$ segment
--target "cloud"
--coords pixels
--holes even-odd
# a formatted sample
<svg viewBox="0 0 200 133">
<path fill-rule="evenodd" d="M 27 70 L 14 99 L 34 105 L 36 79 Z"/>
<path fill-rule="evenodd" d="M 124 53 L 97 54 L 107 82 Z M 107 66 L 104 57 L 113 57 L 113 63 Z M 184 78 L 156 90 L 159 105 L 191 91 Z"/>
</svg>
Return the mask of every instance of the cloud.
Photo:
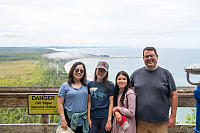
<svg viewBox="0 0 200 133">
<path fill-rule="evenodd" d="M 0 46 L 26 46 L 30 45 L 35 46 L 45 46 L 60 45 L 65 46 L 69 45 L 86 46 L 93 46 L 97 45 L 108 46 L 106 45 L 115 46 L 127 46 L 142 47 L 148 43 L 160 44 L 159 47 L 198 47 L 199 40 L 200 24 L 200 12 L 198 7 L 200 1 L 196 0 L 170 0 L 166 1 L 162 0 L 147 0 L 149 1 L 141 0 L 95 0 L 47 0 L 40 1 L 26 0 L 19 0 L 17 1 L 8 0 L 0 2 L 0 14 L 1 18 L 0 25 Z"/>
</svg>

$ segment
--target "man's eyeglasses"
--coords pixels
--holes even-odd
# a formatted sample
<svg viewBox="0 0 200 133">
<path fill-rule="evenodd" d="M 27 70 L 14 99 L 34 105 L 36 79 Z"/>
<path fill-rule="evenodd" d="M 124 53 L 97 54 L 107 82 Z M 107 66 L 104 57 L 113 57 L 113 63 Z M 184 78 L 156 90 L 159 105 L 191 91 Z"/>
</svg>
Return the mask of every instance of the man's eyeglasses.
<svg viewBox="0 0 200 133">
<path fill-rule="evenodd" d="M 76 73 L 80 73 L 78 72 L 83 73 L 84 73 L 84 70 L 82 69 L 78 69 L 78 68 L 73 71 Z"/>
<path fill-rule="evenodd" d="M 157 55 L 155 54 L 151 54 L 153 55 L 146 55 L 142 57 L 146 58 L 150 58 L 148 57 L 152 58 Z"/>
</svg>

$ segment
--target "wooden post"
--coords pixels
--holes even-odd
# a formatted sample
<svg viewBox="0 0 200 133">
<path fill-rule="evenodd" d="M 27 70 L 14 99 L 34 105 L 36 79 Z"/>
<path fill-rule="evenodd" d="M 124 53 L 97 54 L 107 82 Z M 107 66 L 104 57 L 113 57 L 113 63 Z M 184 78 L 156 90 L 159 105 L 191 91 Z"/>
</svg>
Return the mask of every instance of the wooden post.
<svg viewBox="0 0 200 133">
<path fill-rule="evenodd" d="M 42 115 L 42 123 L 45 124 L 49 124 L 50 123 L 50 119 L 49 115 Z M 48 133 L 48 131 L 47 127 L 44 127 L 44 133 Z"/>
<path fill-rule="evenodd" d="M 50 122 L 50 120 L 49 115 L 42 115 L 42 123 L 45 124 L 49 124 Z"/>
</svg>

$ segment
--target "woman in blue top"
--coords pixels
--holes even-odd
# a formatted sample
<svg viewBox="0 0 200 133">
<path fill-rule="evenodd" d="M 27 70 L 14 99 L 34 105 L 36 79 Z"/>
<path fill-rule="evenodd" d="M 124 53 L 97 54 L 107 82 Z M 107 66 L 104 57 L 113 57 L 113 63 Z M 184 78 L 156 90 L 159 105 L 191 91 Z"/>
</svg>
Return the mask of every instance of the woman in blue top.
<svg viewBox="0 0 200 133">
<path fill-rule="evenodd" d="M 89 82 L 88 85 L 88 120 L 89 126 L 90 128 L 89 133 L 96 133 L 100 130 L 101 133 L 105 133 L 110 131 L 112 127 L 111 121 L 112 117 L 113 99 L 113 91 L 114 85 L 112 82 L 108 81 L 108 70 L 109 66 L 108 63 L 104 62 L 105 61 L 100 61 L 97 66 L 95 70 L 95 76 L 94 81 Z"/>
<path fill-rule="evenodd" d="M 67 127 L 71 127 L 76 133 L 88 133 L 89 128 L 88 125 L 87 114 L 88 94 L 88 89 L 86 83 L 86 69 L 84 64 L 80 62 L 75 62 L 69 71 L 68 82 L 63 83 L 60 88 L 58 95 L 58 109 L 61 120 L 61 128 L 67 129 Z"/>
</svg>

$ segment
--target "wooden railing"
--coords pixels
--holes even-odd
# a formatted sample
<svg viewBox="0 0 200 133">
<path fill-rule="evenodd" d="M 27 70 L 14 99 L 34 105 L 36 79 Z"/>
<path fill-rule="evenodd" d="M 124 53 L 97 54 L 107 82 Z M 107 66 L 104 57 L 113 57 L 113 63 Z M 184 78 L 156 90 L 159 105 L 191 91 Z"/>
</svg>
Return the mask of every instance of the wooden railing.
<svg viewBox="0 0 200 133">
<path fill-rule="evenodd" d="M 18 107 L 27 107 L 27 95 L 30 94 L 39 94 L 43 93 L 48 94 L 57 94 L 59 88 L 57 87 L 0 87 L 0 108 L 4 108 L 13 107 L 13 108 Z M 42 123 L 26 124 L 0 124 L 0 133 L 49 133 L 53 133 L 55 128 L 57 124 L 55 123 L 49 123 L 49 116 L 47 115 L 42 115 Z M 178 105 L 180 107 L 194 107 L 196 106 L 196 102 L 193 96 L 193 88 L 195 87 L 177 87 L 179 100 Z M 178 124 L 173 128 L 169 128 L 169 133 L 194 133 L 193 129 L 196 125 Z"/>
</svg>

